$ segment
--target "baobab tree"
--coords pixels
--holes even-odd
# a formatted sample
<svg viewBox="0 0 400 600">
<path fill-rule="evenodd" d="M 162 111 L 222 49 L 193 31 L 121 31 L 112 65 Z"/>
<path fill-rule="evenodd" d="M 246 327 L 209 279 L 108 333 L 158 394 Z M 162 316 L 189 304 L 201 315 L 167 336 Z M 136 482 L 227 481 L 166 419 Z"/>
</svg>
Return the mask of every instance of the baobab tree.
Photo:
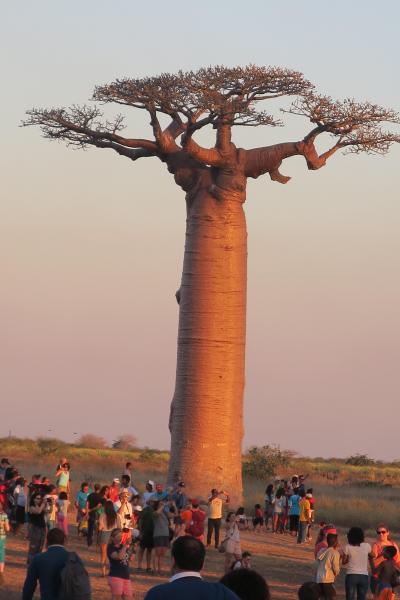
<svg viewBox="0 0 400 600">
<path fill-rule="evenodd" d="M 167 168 L 186 195 L 186 239 L 181 285 L 175 296 L 179 304 L 179 321 L 176 384 L 170 411 L 171 453 L 169 469 L 169 483 L 184 479 L 192 493 L 204 495 L 211 487 L 224 486 L 236 501 L 242 496 L 241 449 L 243 433 L 242 406 L 243 402 L 245 350 L 247 237 L 244 209 L 247 179 L 269 174 L 272 181 L 285 184 L 291 179 L 280 171 L 281 163 L 291 156 L 302 155 L 309 170 L 321 169 L 333 154 L 341 150 L 351 153 L 386 153 L 392 143 L 400 140 L 399 135 L 381 128 L 385 122 L 399 123 L 396 112 L 368 102 L 359 103 L 351 99 L 336 101 L 318 94 L 301 73 L 289 69 L 251 66 L 240 68 L 214 67 L 138 79 L 122 79 L 95 88 L 93 100 L 101 104 L 112 103 L 145 111 L 150 115 L 151 139 L 140 139 L 123 136 L 124 120 L 119 114 L 112 122 L 103 118 L 97 104 L 55 109 L 31 109 L 23 125 L 39 125 L 45 138 L 64 141 L 69 145 L 84 148 L 91 146 L 110 149 L 133 161 L 156 156 Z M 266 111 L 257 109 L 258 103 L 293 95 L 293 104 L 285 111 L 303 117 L 312 124 L 302 139 L 251 149 L 238 148 L 231 140 L 232 127 L 278 126 L 282 123 Z M 195 141 L 196 132 L 207 127 L 215 129 L 215 145 L 207 149 Z M 320 154 L 316 147 L 316 139 L 323 134 L 329 141 L 328 149 Z"/>
</svg>

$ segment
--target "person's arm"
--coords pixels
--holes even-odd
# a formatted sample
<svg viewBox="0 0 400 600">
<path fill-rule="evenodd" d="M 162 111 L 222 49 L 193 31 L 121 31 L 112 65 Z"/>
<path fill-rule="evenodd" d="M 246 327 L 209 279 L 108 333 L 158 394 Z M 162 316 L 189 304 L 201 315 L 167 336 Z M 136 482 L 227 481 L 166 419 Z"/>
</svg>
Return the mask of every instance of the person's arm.
<svg viewBox="0 0 400 600">
<path fill-rule="evenodd" d="M 6 533 L 7 531 L 7 534 L 10 530 L 10 526 L 8 518 L 7 518 L 4 523 L 4 528 Z"/>
<path fill-rule="evenodd" d="M 38 577 L 35 558 L 31 563 L 28 568 L 27 574 L 24 585 L 22 595 L 22 600 L 32 600 L 36 589 Z"/>
<path fill-rule="evenodd" d="M 332 571 L 336 578 L 339 575 L 340 571 L 340 553 L 337 551 L 333 553 L 332 566 Z"/>
</svg>

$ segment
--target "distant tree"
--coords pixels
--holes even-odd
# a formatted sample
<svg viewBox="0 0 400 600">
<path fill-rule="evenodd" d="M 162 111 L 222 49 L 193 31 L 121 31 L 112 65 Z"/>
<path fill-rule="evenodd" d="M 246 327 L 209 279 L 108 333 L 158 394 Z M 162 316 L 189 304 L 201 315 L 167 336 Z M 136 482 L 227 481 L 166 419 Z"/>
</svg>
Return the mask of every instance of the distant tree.
<svg viewBox="0 0 400 600">
<path fill-rule="evenodd" d="M 356 466 L 371 466 L 375 464 L 375 460 L 371 458 L 366 454 L 361 454 L 357 453 L 357 454 L 351 456 L 346 459 L 345 462 L 346 464 Z"/>
<path fill-rule="evenodd" d="M 178 348 L 175 391 L 170 410 L 171 452 L 168 479 L 170 484 L 183 478 L 193 493 L 203 494 L 213 486 L 229 490 L 234 503 L 242 502 L 241 459 L 242 455 L 246 312 L 247 258 L 246 220 L 243 205 L 246 199 L 247 181 L 267 174 L 274 183 L 286 184 L 291 178 L 281 172 L 281 164 L 294 155 L 303 157 L 309 170 L 319 170 L 336 152 L 385 154 L 392 143 L 400 141 L 399 134 L 384 129 L 385 122 L 398 124 L 399 120 L 395 112 L 369 102 L 358 102 L 352 99 L 340 101 L 318 94 L 301 73 L 286 68 L 249 66 L 229 68 L 218 66 L 174 74 L 164 73 L 157 77 L 125 78 L 95 88 L 93 99 L 102 104 L 122 105 L 148 114 L 152 136 L 145 139 L 122 134 L 125 119 L 119 114 L 113 119 L 104 118 L 99 106 L 90 105 L 30 110 L 24 125 L 38 125 L 47 139 L 62 141 L 71 146 L 84 149 L 92 146 L 112 151 L 132 161 L 154 157 L 164 164 L 186 195 L 186 240 L 181 285 L 175 296 L 179 304 Z M 235 146 L 231 132 L 238 127 L 279 126 L 282 122 L 267 111 L 259 108 L 260 102 L 295 96 L 294 104 L 285 111 L 311 122 L 300 138 L 271 145 L 266 133 L 267 146 L 246 149 Z M 214 129 L 214 146 L 205 148 L 199 144 L 198 132 L 206 127 Z M 157 217 L 156 204 L 152 204 L 153 215 Z"/>
<path fill-rule="evenodd" d="M 38 437 L 36 441 L 40 454 L 45 455 L 55 454 L 66 447 L 67 443 L 57 438 L 45 437 Z"/>
<path fill-rule="evenodd" d="M 99 449 L 106 448 L 107 444 L 106 440 L 102 437 L 91 433 L 86 433 L 81 436 L 77 441 L 76 445 L 80 447 L 87 448 Z"/>
<path fill-rule="evenodd" d="M 122 434 L 112 443 L 112 447 L 116 449 L 125 450 L 132 450 L 136 448 L 137 446 L 137 439 L 134 435 L 130 434 Z"/>
<path fill-rule="evenodd" d="M 249 448 L 245 456 L 244 467 L 244 472 L 248 475 L 256 479 L 263 480 L 276 474 L 278 469 L 280 468 L 289 466 L 290 460 L 294 457 L 295 453 L 287 450 L 281 450 L 279 445 L 266 445 L 261 447 L 253 446 Z"/>
</svg>

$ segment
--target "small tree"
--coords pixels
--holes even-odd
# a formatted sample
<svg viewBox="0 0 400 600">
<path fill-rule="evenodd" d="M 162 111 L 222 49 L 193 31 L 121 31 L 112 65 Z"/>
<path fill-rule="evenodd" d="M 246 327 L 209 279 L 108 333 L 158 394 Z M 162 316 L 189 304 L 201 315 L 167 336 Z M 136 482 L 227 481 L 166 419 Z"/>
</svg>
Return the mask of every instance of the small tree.
<svg viewBox="0 0 400 600">
<path fill-rule="evenodd" d="M 357 454 L 351 456 L 346 459 L 345 463 L 349 465 L 358 466 L 371 466 L 375 464 L 375 461 L 366 454 L 361 454 L 357 453 Z"/>
<path fill-rule="evenodd" d="M 77 446 L 85 448 L 99 449 L 106 448 L 107 444 L 106 440 L 102 437 L 91 433 L 86 433 L 81 436 L 77 442 Z"/>
<path fill-rule="evenodd" d="M 294 454 L 292 451 L 281 450 L 279 445 L 265 445 L 261 447 L 254 446 L 250 447 L 245 457 L 244 468 L 244 472 L 248 475 L 259 480 L 264 480 L 276 474 L 278 468 L 289 466 L 290 461 Z"/>
<path fill-rule="evenodd" d="M 112 443 L 112 447 L 116 449 L 123 450 L 127 450 L 129 451 L 135 449 L 137 446 L 137 439 L 134 435 L 128 434 L 122 434 Z"/>
<path fill-rule="evenodd" d="M 38 437 L 37 440 L 37 445 L 40 454 L 44 456 L 58 453 L 65 448 L 67 444 L 63 441 L 59 439 L 55 438 L 47 437 Z"/>
</svg>

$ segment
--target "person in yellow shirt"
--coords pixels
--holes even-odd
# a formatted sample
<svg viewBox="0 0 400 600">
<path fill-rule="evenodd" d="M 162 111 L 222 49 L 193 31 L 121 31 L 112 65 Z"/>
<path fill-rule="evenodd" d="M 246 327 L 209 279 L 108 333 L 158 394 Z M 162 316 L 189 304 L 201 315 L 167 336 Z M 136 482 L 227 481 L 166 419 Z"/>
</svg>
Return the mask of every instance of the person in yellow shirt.
<svg viewBox="0 0 400 600">
<path fill-rule="evenodd" d="M 299 522 L 299 527 L 298 532 L 297 543 L 305 543 L 307 536 L 308 526 L 311 521 L 311 506 L 309 501 L 306 495 L 304 490 L 300 490 L 299 493 L 300 498 L 299 505 L 300 509 Z"/>
<path fill-rule="evenodd" d="M 211 491 L 211 495 L 208 500 L 208 507 L 209 511 L 208 518 L 207 546 L 211 545 L 213 530 L 214 532 L 215 549 L 219 547 L 219 536 L 222 518 L 223 506 L 223 496 L 225 500 L 225 504 L 229 502 L 229 494 L 224 491 L 218 491 L 215 487 Z"/>
</svg>

